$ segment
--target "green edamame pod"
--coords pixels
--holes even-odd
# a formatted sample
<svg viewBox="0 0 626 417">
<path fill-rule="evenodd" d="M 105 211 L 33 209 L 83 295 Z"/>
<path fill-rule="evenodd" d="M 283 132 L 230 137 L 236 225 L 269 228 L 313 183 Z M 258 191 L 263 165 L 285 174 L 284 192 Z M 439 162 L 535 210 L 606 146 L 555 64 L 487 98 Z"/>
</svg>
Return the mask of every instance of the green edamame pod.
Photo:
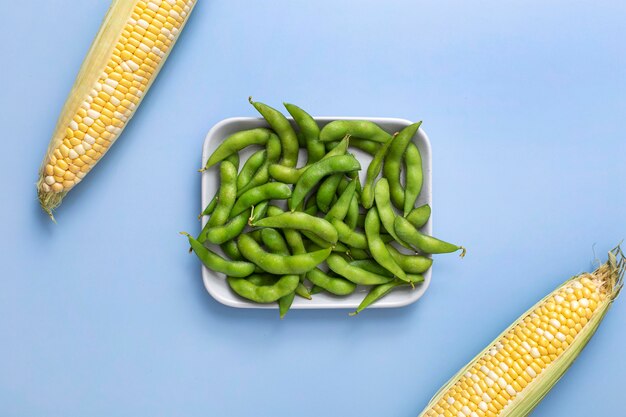
<svg viewBox="0 0 626 417">
<path fill-rule="evenodd" d="M 284 236 L 287 243 L 291 250 L 291 253 L 295 255 L 304 254 L 306 253 L 306 249 L 303 242 L 301 234 L 297 231 L 292 229 L 283 229 Z M 303 278 L 304 280 L 304 275 L 301 275 L 301 282 L 296 290 L 296 294 L 302 297 L 307 299 L 311 299 L 311 294 L 307 288 L 302 284 Z"/>
<path fill-rule="evenodd" d="M 266 161 L 259 169 L 249 184 L 242 189 L 238 193 L 238 198 L 246 192 L 252 189 L 266 184 L 270 181 L 269 170 L 269 166 Z"/>
<path fill-rule="evenodd" d="M 225 157 L 225 161 L 228 161 L 233 164 L 236 170 L 240 169 L 239 168 L 240 158 L 238 153 L 236 152 L 227 157 L 226 159 Z"/>
<path fill-rule="evenodd" d="M 294 255 L 306 253 L 306 249 L 301 235 L 297 230 L 286 228 L 283 232 L 288 245 L 290 247 L 291 251 Z"/>
<path fill-rule="evenodd" d="M 420 274 L 428 270 L 432 266 L 433 260 L 430 258 L 424 256 L 413 254 L 406 254 L 399 252 L 396 248 L 389 244 L 387 244 L 387 248 L 394 261 L 408 274 Z"/>
<path fill-rule="evenodd" d="M 319 287 L 333 294 L 341 296 L 351 294 L 356 289 L 356 284 L 346 279 L 336 276 L 330 276 L 328 275 L 318 268 L 314 268 L 306 274 L 307 279 L 312 282 L 315 286 Z"/>
<path fill-rule="evenodd" d="M 302 281 L 304 274 L 300 274 L 300 281 L 301 281 L 298 285 L 295 291 L 295 294 L 301 297 L 309 300 L 312 299 L 311 294 L 307 287 L 302 283 Z"/>
<path fill-rule="evenodd" d="M 380 236 L 380 220 L 378 210 L 373 206 L 368 212 L 365 221 L 365 230 L 368 243 L 368 247 L 370 252 L 376 261 L 397 277 L 405 281 L 407 280 L 406 274 L 393 259 Z"/>
<path fill-rule="evenodd" d="M 291 307 L 292 304 L 296 294 L 296 292 L 294 291 L 283 297 L 282 297 L 278 300 L 279 308 L 279 314 L 280 320 L 284 318 Z"/>
<path fill-rule="evenodd" d="M 322 287 L 315 285 L 314 284 L 310 291 L 310 294 L 313 295 L 317 294 L 322 293 L 325 291 Z"/>
<path fill-rule="evenodd" d="M 261 245 L 262 244 L 263 244 L 262 240 L 261 231 L 260 229 L 258 230 L 254 230 L 247 233 L 246 235 L 253 239 L 256 242 Z"/>
<path fill-rule="evenodd" d="M 284 255 L 289 255 L 290 253 L 286 242 L 281 234 L 275 229 L 266 228 L 261 230 L 261 237 L 264 244 L 269 250 L 277 254 Z M 310 299 L 310 295 L 305 287 L 300 282 L 294 291 L 278 300 L 279 308 L 280 318 L 284 317 L 292 305 L 295 295 L 297 294 Z"/>
<path fill-rule="evenodd" d="M 389 242 L 393 242 L 396 240 L 389 234 L 385 233 L 381 233 L 380 236 L 383 242 L 386 244 L 391 243 Z"/>
<path fill-rule="evenodd" d="M 404 210 L 403 212 L 406 217 L 414 207 L 417 199 L 421 191 L 423 182 L 422 161 L 420 152 L 415 143 L 410 142 L 405 153 L 405 161 L 406 173 L 405 177 L 406 183 L 405 188 Z"/>
<path fill-rule="evenodd" d="M 321 160 L 312 165 L 301 175 L 296 184 L 289 202 L 290 209 L 293 210 L 303 201 L 305 197 L 322 178 L 330 174 L 351 172 L 360 170 L 361 167 L 359 161 L 352 155 L 340 155 Z"/>
<path fill-rule="evenodd" d="M 285 228 L 311 232 L 318 236 L 325 241 L 331 244 L 335 244 L 338 238 L 336 229 L 328 221 L 318 217 L 312 216 L 302 212 L 286 212 L 273 216 L 264 218 L 252 225 L 258 227 Z"/>
<path fill-rule="evenodd" d="M 296 135 L 298 138 L 298 147 L 299 145 L 301 150 L 302 149 L 306 148 L 306 139 L 305 141 L 304 136 L 301 131 L 297 131 L 296 134 Z"/>
<path fill-rule="evenodd" d="M 373 288 L 364 299 L 357 308 L 355 312 L 349 313 L 350 316 L 356 315 L 386 295 L 390 292 L 395 288 L 401 286 L 412 284 L 412 285 L 423 282 L 423 277 L 419 276 L 411 276 L 412 281 L 408 282 L 397 279 L 389 283 L 379 285 Z"/>
<path fill-rule="evenodd" d="M 351 139 L 349 135 L 347 135 L 337 142 L 334 142 L 336 145 L 331 148 L 333 149 L 328 149 L 326 153 L 322 159 L 327 158 L 325 159 L 335 156 L 347 155 Z"/>
<path fill-rule="evenodd" d="M 341 242 L 337 242 L 333 247 L 333 252 L 340 252 L 344 254 L 348 251 L 348 247 L 342 243 Z"/>
<path fill-rule="evenodd" d="M 314 242 L 309 239 L 303 234 L 303 240 L 305 247 L 308 253 L 309 252 L 316 251 L 322 249 L 322 246 L 318 245 Z"/>
<path fill-rule="evenodd" d="M 289 255 L 290 253 L 289 249 L 285 240 L 281 234 L 277 230 L 270 228 L 261 229 L 261 238 L 263 243 L 271 252 L 282 255 Z"/>
<path fill-rule="evenodd" d="M 288 167 L 280 164 L 270 164 L 269 167 L 269 176 L 277 181 L 289 184 L 295 184 L 302 174 L 308 167 L 298 168 L 300 169 Z"/>
<path fill-rule="evenodd" d="M 338 196 L 342 194 L 351 182 L 354 181 L 354 178 L 350 178 L 346 176 L 342 176 L 336 190 L 336 193 Z"/>
<path fill-rule="evenodd" d="M 380 149 L 383 144 L 369 140 L 357 138 L 353 138 L 350 142 L 350 146 L 358 149 L 372 156 L 374 156 Z"/>
<path fill-rule="evenodd" d="M 280 277 L 272 274 L 262 273 L 264 272 L 260 272 L 249 276 L 244 279 L 257 286 L 264 286 L 273 285 L 277 282 Z"/>
<path fill-rule="evenodd" d="M 396 215 L 391 205 L 389 184 L 386 178 L 381 178 L 376 184 L 374 193 L 376 205 L 382 225 L 395 241 L 403 246 L 407 247 L 409 246 L 397 236 L 394 226 L 394 222 Z"/>
<path fill-rule="evenodd" d="M 284 103 L 284 105 L 298 126 L 304 139 L 307 151 L 307 165 L 311 164 L 318 161 L 324 156 L 326 152 L 324 144 L 319 141 L 319 137 L 320 129 L 316 121 L 309 114 L 299 107 L 295 105 L 287 103 Z"/>
<path fill-rule="evenodd" d="M 263 201 L 279 199 L 287 199 L 292 195 L 291 188 L 286 184 L 277 182 L 273 182 L 258 186 L 247 191 L 240 196 L 235 203 L 230 213 L 231 217 L 236 215 L 253 206 L 254 206 Z"/>
<path fill-rule="evenodd" d="M 256 241 L 246 234 L 242 234 L 238 240 L 238 246 L 241 253 L 248 260 L 267 272 L 280 275 L 287 274 L 302 274 L 307 272 L 325 260 L 329 255 L 332 249 L 328 248 L 304 254 L 285 256 L 266 252 Z"/>
<path fill-rule="evenodd" d="M 280 139 L 283 153 L 281 163 L 282 165 L 290 167 L 295 167 L 298 161 L 299 147 L 297 136 L 290 123 L 282 113 L 275 109 L 265 104 L 258 102 L 254 102 L 250 96 L 249 101 L 264 118 L 270 126 L 278 135 Z"/>
<path fill-rule="evenodd" d="M 390 134 L 386 132 L 376 124 L 370 121 L 358 120 L 336 120 L 323 127 L 320 133 L 320 140 L 323 142 L 330 142 L 338 140 L 348 135 L 352 137 L 366 139 L 376 142 L 384 143 L 388 141 L 390 137 Z"/>
<path fill-rule="evenodd" d="M 427 203 L 410 211 L 406 218 L 415 228 L 419 229 L 423 227 L 428 221 L 430 217 L 431 213 L 431 208 Z"/>
<path fill-rule="evenodd" d="M 405 197 L 403 188 L 400 179 L 403 156 L 408 145 L 419 128 L 422 122 L 418 122 L 408 126 L 401 130 L 391 145 L 384 162 L 383 169 L 383 175 L 389 182 L 390 193 L 392 202 L 399 210 L 403 210 Z"/>
<path fill-rule="evenodd" d="M 210 216 L 216 208 L 218 199 L 217 193 L 207 205 L 200 215 L 198 217 L 199 221 L 203 216 Z"/>
<path fill-rule="evenodd" d="M 313 216 L 317 214 L 318 211 L 316 194 L 312 194 L 307 200 L 305 205 L 304 212 L 308 214 Z"/>
<path fill-rule="evenodd" d="M 324 218 L 327 220 L 335 219 L 342 220 L 346 217 L 351 203 L 356 192 L 357 181 L 353 179 L 341 194 L 335 203 L 330 209 Z"/>
<path fill-rule="evenodd" d="M 346 135 L 339 141 L 326 143 L 327 152 L 325 156 L 327 158 L 333 156 L 344 155 L 346 154 L 350 144 L 350 136 Z"/>
<path fill-rule="evenodd" d="M 217 204 L 205 227 L 208 228 L 223 225 L 228 219 L 232 208 L 235 202 L 237 191 L 236 185 L 237 171 L 236 167 L 229 161 L 223 161 L 220 166 L 220 173 L 221 185 L 218 192 Z"/>
<path fill-rule="evenodd" d="M 254 175 L 265 161 L 267 157 L 267 152 L 265 149 L 261 149 L 252 154 L 244 164 L 241 170 L 238 175 L 237 180 L 237 186 L 238 190 L 243 188 L 250 182 Z"/>
<path fill-rule="evenodd" d="M 248 191 L 252 189 L 268 183 L 270 179 L 268 166 L 267 159 L 256 172 L 251 180 L 242 188 L 238 190 L 237 197 L 239 197 Z"/>
<path fill-rule="evenodd" d="M 269 181 L 269 166 L 274 163 L 277 162 L 281 154 L 281 146 L 280 141 L 276 135 L 272 133 L 272 134 L 268 140 L 266 148 L 266 160 L 258 169 L 254 174 L 254 175 L 247 185 L 242 188 L 238 189 L 238 196 L 253 188 L 266 183 Z"/>
<path fill-rule="evenodd" d="M 319 210 L 325 213 L 328 211 L 335 195 L 339 185 L 344 175 L 342 174 L 335 174 L 327 177 L 320 185 L 315 196 L 317 206 Z"/>
<path fill-rule="evenodd" d="M 358 285 L 375 285 L 389 282 L 394 279 L 392 277 L 384 276 L 367 271 L 349 264 L 341 255 L 331 254 L 326 260 L 330 269 L 337 274 Z"/>
<path fill-rule="evenodd" d="M 237 132 L 225 139 L 216 149 L 209 158 L 201 172 L 206 170 L 228 157 L 233 153 L 237 153 L 248 146 L 255 145 L 265 145 L 273 133 L 270 129 L 263 128 L 254 129 Z"/>
<path fill-rule="evenodd" d="M 252 208 L 252 210 L 248 220 L 248 224 L 252 225 L 253 224 L 257 221 L 263 218 L 267 215 L 267 211 L 269 206 L 269 201 L 262 201 Z"/>
<path fill-rule="evenodd" d="M 367 250 L 352 247 L 348 247 L 347 255 L 353 260 L 358 260 L 369 259 L 372 257 L 371 256 Z"/>
<path fill-rule="evenodd" d="M 374 189 L 375 181 L 382 169 L 383 163 L 391 144 L 394 142 L 395 134 L 391 140 L 383 144 L 374 156 L 367 170 L 366 177 L 361 196 L 361 201 L 364 208 L 368 209 L 372 207 L 374 200 Z"/>
<path fill-rule="evenodd" d="M 306 148 L 306 142 L 304 137 L 301 131 L 297 131 L 296 134 L 300 148 Z"/>
<path fill-rule="evenodd" d="M 409 283 L 422 283 L 424 282 L 424 278 L 423 275 L 419 274 L 407 274 L 407 276 L 409 279 Z"/>
<path fill-rule="evenodd" d="M 352 199 L 345 218 L 345 222 L 350 228 L 355 229 L 357 226 L 359 214 L 359 199 L 358 194 L 355 194 Z"/>
<path fill-rule="evenodd" d="M 373 273 L 391 278 L 393 278 L 393 274 L 379 264 L 375 260 L 369 259 L 361 259 L 359 260 L 353 260 L 349 262 L 351 265 Z"/>
<path fill-rule="evenodd" d="M 454 252 L 458 250 L 462 250 L 461 257 L 465 256 L 465 249 L 461 246 L 446 242 L 441 240 L 421 233 L 406 219 L 398 216 L 395 220 L 394 224 L 397 235 L 403 240 L 421 252 L 430 254 L 449 253 Z"/>
<path fill-rule="evenodd" d="M 180 233 L 188 237 L 189 243 L 192 249 L 204 265 L 211 270 L 235 277 L 244 277 L 250 275 L 254 271 L 255 267 L 253 263 L 240 261 L 233 261 L 227 260 L 210 250 L 187 233 L 182 232 Z"/>
<path fill-rule="evenodd" d="M 323 181 L 318 188 L 317 192 L 315 196 L 317 202 L 319 200 L 318 208 L 323 212 L 327 212 L 334 198 L 339 185 L 344 176 L 343 174 L 334 174 L 336 175 L 331 175 Z M 334 156 L 345 155 L 348 148 L 349 141 L 349 137 L 347 137 L 336 143 L 336 146 L 327 153 L 322 159 L 327 159 Z"/>
<path fill-rule="evenodd" d="M 239 261 L 244 259 L 239 251 L 235 240 L 230 240 L 226 242 L 220 245 L 220 246 L 222 250 L 226 256 L 233 260 Z"/>
<path fill-rule="evenodd" d="M 278 215 L 284 213 L 284 210 L 277 206 L 272 204 L 271 203 L 268 207 L 267 212 L 267 216 L 270 217 Z"/>
<path fill-rule="evenodd" d="M 198 240 L 200 243 L 208 242 L 219 245 L 235 238 L 244 230 L 250 216 L 250 210 L 247 210 L 234 217 L 227 223 L 223 225 L 210 227 L 205 227 L 199 235 Z"/>
<path fill-rule="evenodd" d="M 326 152 L 328 152 L 334 149 L 340 142 L 341 141 L 331 141 L 329 142 L 324 142 L 325 148 L 326 148 Z"/>
<path fill-rule="evenodd" d="M 331 223 L 336 230 L 338 235 L 338 240 L 342 242 L 351 247 L 361 249 L 368 249 L 367 239 L 365 235 L 356 231 L 348 226 L 346 223 L 337 219 L 332 219 Z"/>
<path fill-rule="evenodd" d="M 299 277 L 296 275 L 284 275 L 278 279 L 278 281 L 271 285 L 256 285 L 248 279 L 231 276 L 227 276 L 227 282 L 233 291 L 242 297 L 258 303 L 271 303 L 277 301 L 281 298 L 293 293 L 299 282 Z"/>
<path fill-rule="evenodd" d="M 280 158 L 282 154 L 282 146 L 280 140 L 276 134 L 272 133 L 269 138 L 266 145 L 266 150 L 267 154 L 266 163 L 269 164 L 276 163 Z"/>
<path fill-rule="evenodd" d="M 334 250 L 332 251 L 337 250 L 336 247 L 338 243 L 331 243 L 320 237 L 316 234 L 312 232 L 305 230 L 301 230 L 302 235 L 312 242 L 317 246 L 321 248 L 326 248 L 330 247 Z"/>
<path fill-rule="evenodd" d="M 355 173 L 358 175 L 351 177 L 349 172 L 347 176 L 355 181 L 356 181 L 356 194 L 357 192 L 359 199 L 358 199 L 360 202 L 360 197 L 362 193 L 362 186 L 360 178 L 358 174 L 358 172 Z"/>
<path fill-rule="evenodd" d="M 356 227 L 364 228 L 366 213 L 359 213 L 358 216 L 356 224 Z"/>
<path fill-rule="evenodd" d="M 302 237 L 296 230 L 290 229 L 284 229 L 283 232 L 285 236 L 283 241 L 286 241 L 286 245 L 291 248 L 291 253 L 297 255 L 306 254 L 306 251 Z M 307 287 L 302 284 L 302 280 L 304 279 L 304 275 L 300 275 L 300 283 L 296 289 L 296 295 L 309 300 L 312 298 Z M 275 206 L 272 211 L 272 215 L 276 216 L 282 213 L 282 210 Z M 289 255 L 289 248 L 282 248 L 279 253 L 282 255 Z"/>
</svg>

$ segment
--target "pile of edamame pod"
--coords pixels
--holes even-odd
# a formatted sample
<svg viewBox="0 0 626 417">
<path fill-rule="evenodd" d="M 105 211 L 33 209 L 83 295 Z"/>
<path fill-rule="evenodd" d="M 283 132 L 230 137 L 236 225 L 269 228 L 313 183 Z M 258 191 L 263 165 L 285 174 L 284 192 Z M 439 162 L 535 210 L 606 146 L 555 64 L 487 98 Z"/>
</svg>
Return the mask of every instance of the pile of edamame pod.
<svg viewBox="0 0 626 417">
<path fill-rule="evenodd" d="M 372 287 L 354 313 L 358 313 L 399 286 L 415 286 L 424 281 L 422 274 L 432 266 L 431 254 L 450 253 L 464 248 L 424 234 L 419 230 L 430 218 L 430 206 L 414 207 L 422 187 L 423 176 L 420 152 L 412 140 L 422 122 L 415 123 L 392 135 L 373 122 L 354 120 L 336 120 L 321 128 L 309 114 L 293 104 L 284 104 L 297 126 L 297 132 L 286 117 L 278 110 L 250 98 L 250 102 L 267 122 L 270 128 L 258 128 L 237 132 L 226 138 L 208 159 L 201 172 L 219 164 L 221 182 L 217 193 L 201 214 L 210 218 L 196 239 L 185 232 L 193 250 L 207 268 L 226 275 L 227 284 L 239 296 L 257 303 L 278 303 L 280 316 L 284 317 L 296 296 L 311 299 L 314 294 L 324 292 L 343 297 L 354 292 L 357 285 Z M 364 168 L 350 151 L 351 147 L 359 149 L 372 156 L 363 185 L 359 179 L 359 171 Z M 248 147 L 259 148 L 240 166 L 239 152 Z M 307 160 L 304 166 L 296 167 L 301 147 L 306 150 Z M 218 245 L 225 257 L 210 248 Z"/>
</svg>

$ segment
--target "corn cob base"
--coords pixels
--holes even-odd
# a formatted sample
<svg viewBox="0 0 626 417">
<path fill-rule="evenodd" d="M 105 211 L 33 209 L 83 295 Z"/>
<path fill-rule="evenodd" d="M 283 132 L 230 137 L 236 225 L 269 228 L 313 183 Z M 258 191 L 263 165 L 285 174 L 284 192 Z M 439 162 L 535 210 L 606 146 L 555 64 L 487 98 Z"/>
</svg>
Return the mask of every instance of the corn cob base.
<svg viewBox="0 0 626 417">
<path fill-rule="evenodd" d="M 184 26 L 197 0 L 113 0 L 112 4 L 82 66 L 59 119 L 41 168 L 37 185 L 39 200 L 43 209 L 52 217 L 52 210 L 59 206 L 67 193 L 78 184 L 104 155 L 119 136 L 156 77 Z"/>
<path fill-rule="evenodd" d="M 437 417 L 482 417 L 527 416 L 570 366 L 595 332 L 599 324 L 623 286 L 623 277 L 626 264 L 621 249 L 617 248 L 609 253 L 609 261 L 591 273 L 587 273 L 571 278 L 528 311 L 446 384 L 434 397 L 420 416 Z"/>
</svg>

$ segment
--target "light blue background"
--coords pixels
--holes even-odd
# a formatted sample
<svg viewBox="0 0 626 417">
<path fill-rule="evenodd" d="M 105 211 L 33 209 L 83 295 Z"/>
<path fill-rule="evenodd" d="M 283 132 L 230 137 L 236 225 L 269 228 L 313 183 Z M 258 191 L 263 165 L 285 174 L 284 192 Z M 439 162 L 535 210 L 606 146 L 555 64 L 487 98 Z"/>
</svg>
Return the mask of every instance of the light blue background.
<svg viewBox="0 0 626 417">
<path fill-rule="evenodd" d="M 599 257 L 626 236 L 625 136 L 626 92 L 626 3 L 617 1 L 475 1 L 201 1 L 157 82 L 118 144 L 63 204 L 53 225 L 38 208 L 34 186 L 40 161 L 76 72 L 108 6 L 108 1 L 3 1 L 0 50 L 2 90 L 0 101 L 2 202 L 0 206 L 0 414 L 4 417 L 51 416 L 415 416 L 443 382 L 520 314 L 570 275 L 591 269 L 594 253 Z M 177 231 L 198 231 L 199 181 L 198 169 L 202 142 L 209 128 L 224 117 L 256 115 L 247 101 L 248 94 L 277 107 L 284 99 L 301 105 L 315 115 L 382 116 L 422 119 L 432 142 L 434 170 L 434 226 L 436 234 L 468 246 L 468 257 L 440 256 L 435 263 L 432 286 L 420 302 L 399 310 L 372 310 L 352 319 L 343 311 L 293 311 L 281 322 L 274 311 L 237 310 L 215 303 L 203 289 L 198 263 Z M 626 373 L 626 300 L 619 299 L 584 353 L 537 409 L 534 416 L 615 416 L 624 414 L 623 383 Z"/>
</svg>

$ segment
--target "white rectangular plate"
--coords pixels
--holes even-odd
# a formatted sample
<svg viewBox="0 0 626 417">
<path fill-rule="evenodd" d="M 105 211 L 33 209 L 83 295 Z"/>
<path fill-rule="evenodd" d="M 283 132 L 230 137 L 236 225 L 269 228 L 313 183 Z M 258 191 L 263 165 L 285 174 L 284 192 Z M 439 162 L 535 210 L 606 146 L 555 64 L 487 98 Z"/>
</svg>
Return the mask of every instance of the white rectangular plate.
<svg viewBox="0 0 626 417">
<path fill-rule="evenodd" d="M 202 166 L 217 147 L 226 137 L 238 131 L 269 126 L 263 119 L 244 117 L 224 119 L 215 125 L 208 133 L 203 145 Z M 221 303 L 230 306 L 240 308 L 278 308 L 276 303 L 264 305 L 251 302 L 240 297 L 231 291 L 223 276 L 203 266 L 202 271 L 204 285 L 211 296 Z M 320 309 L 343 308 L 355 309 L 369 291 L 367 287 L 358 287 L 354 293 L 348 296 L 339 297 L 324 293 L 314 295 L 311 301 L 296 296 L 291 308 L 298 309 Z M 424 274 L 425 282 L 413 289 L 407 286 L 398 288 L 374 304 L 372 308 L 388 308 L 405 306 L 418 300 L 428 288 L 431 278 L 431 268 Z M 431 146 L 426 134 L 421 128 L 413 139 L 420 151 L 422 157 L 424 180 L 422 190 L 416 205 L 428 204 L 432 206 Z M 404 119 L 356 117 L 316 117 L 315 119 L 321 127 L 334 120 L 368 120 L 374 122 L 390 133 L 399 131 L 413 122 Z M 219 186 L 219 168 L 216 166 L 203 173 L 201 188 L 201 211 L 206 206 L 216 193 Z M 363 183 L 365 172 L 372 157 L 351 147 L 352 152 L 362 164 L 361 181 Z M 432 222 L 429 218 L 428 222 L 421 230 L 427 234 L 432 235 Z M 242 164 L 253 151 L 246 150 L 241 153 Z M 298 166 L 302 166 L 305 158 L 302 152 Z M 205 216 L 202 226 L 209 220 Z"/>
</svg>

